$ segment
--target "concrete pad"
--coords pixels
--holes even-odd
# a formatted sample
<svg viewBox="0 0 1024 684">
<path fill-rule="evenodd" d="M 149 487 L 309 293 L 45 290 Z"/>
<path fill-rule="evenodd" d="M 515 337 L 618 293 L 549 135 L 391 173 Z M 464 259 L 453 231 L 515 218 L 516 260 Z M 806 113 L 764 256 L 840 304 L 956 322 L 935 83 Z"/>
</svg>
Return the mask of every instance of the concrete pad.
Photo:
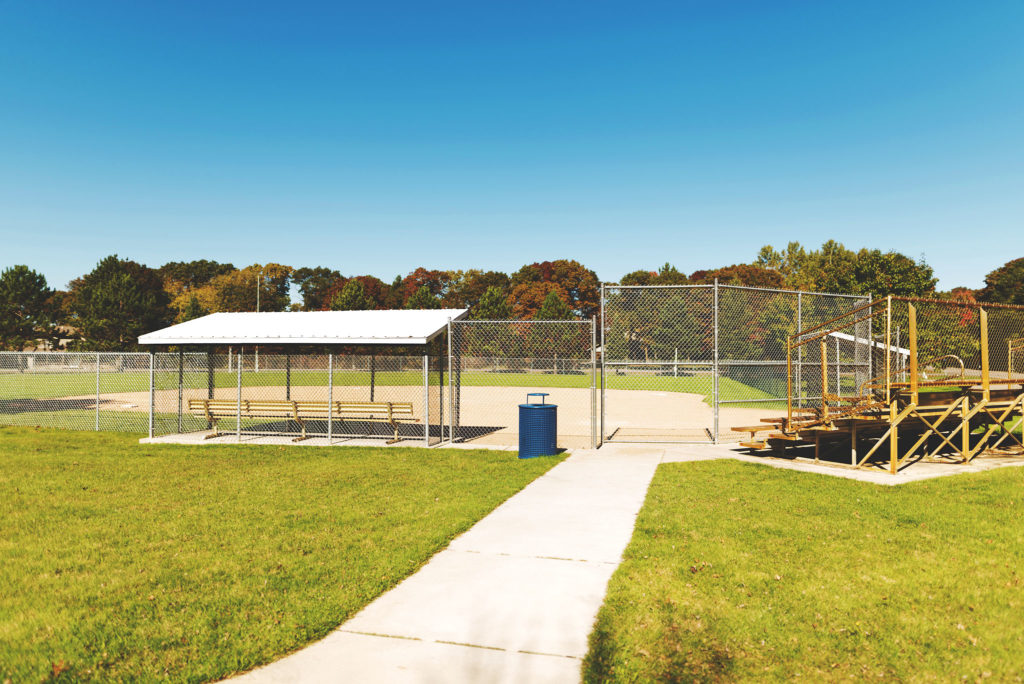
<svg viewBox="0 0 1024 684">
<path fill-rule="evenodd" d="M 516 684 L 523 682 L 542 684 L 557 684 L 579 680 L 580 660 L 570 658 L 511 652 L 460 645 L 421 641 L 338 631 L 299 652 L 303 657 L 289 657 L 248 673 L 235 680 L 249 684 L 371 682 L 382 684 L 474 684 L 480 682 L 492 682 L 496 684 Z"/>
<path fill-rule="evenodd" d="M 890 486 L 954 475 L 984 472 L 999 467 L 1024 466 L 1024 459 L 1016 457 L 978 456 L 970 464 L 948 463 L 915 463 L 892 475 L 884 468 L 874 467 L 857 469 L 824 463 L 815 463 L 809 460 L 756 455 L 734 445 L 680 445 L 664 449 L 663 463 L 725 458 L 777 468 L 818 474 Z M 608 444 L 601 449 L 608 449 L 617 446 Z"/>
</svg>

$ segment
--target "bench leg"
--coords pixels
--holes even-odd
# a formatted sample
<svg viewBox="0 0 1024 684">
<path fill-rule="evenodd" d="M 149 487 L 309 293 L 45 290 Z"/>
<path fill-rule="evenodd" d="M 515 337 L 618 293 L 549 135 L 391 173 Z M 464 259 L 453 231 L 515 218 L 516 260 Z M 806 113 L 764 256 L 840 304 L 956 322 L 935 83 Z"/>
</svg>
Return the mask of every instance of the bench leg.
<svg viewBox="0 0 1024 684">
<path fill-rule="evenodd" d="M 215 438 L 220 436 L 218 429 L 218 418 L 212 418 L 210 422 L 212 426 L 212 431 L 210 434 L 204 435 L 203 439 L 205 440 Z"/>
<path fill-rule="evenodd" d="M 399 423 L 393 421 L 391 424 L 393 428 L 393 439 L 387 441 L 386 444 L 389 445 L 397 443 L 401 440 L 399 436 Z"/>
<path fill-rule="evenodd" d="M 296 421 L 299 425 L 301 429 L 301 436 L 293 438 L 291 442 L 299 442 L 307 439 L 306 428 L 305 422 L 300 419 L 296 419 Z"/>
</svg>

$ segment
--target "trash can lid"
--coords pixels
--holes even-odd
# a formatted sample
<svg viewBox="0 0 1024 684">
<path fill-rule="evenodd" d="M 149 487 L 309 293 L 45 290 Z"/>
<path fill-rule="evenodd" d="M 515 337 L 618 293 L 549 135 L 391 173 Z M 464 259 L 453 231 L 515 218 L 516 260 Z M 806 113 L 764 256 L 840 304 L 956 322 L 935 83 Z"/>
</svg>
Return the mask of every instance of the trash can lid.
<svg viewBox="0 0 1024 684">
<path fill-rule="evenodd" d="M 530 397 L 541 397 L 541 405 L 545 405 L 545 397 L 549 396 L 549 393 L 536 392 L 532 393 L 527 393 L 527 405 L 530 401 Z"/>
</svg>

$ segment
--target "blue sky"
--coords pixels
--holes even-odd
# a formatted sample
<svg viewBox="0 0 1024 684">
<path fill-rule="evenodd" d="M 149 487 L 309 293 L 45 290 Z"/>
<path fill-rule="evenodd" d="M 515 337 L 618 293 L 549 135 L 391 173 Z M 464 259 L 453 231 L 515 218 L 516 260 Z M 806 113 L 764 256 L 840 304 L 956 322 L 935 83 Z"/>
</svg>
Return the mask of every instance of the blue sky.
<svg viewBox="0 0 1024 684">
<path fill-rule="evenodd" d="M 155 266 L 167 261 L 208 258 L 242 264 L 272 261 L 392 277 L 417 267 L 513 269 L 538 259 L 577 258 L 607 280 L 669 261 L 686 271 L 752 260 L 760 246 L 797 240 L 814 247 L 827 239 L 925 257 L 940 278 L 940 287 L 980 286 L 986 272 L 1024 253 L 1024 3 L 1014 2 L 464 2 L 259 3 L 255 2 L 0 2 L 0 266 L 26 262 L 61 287 L 111 252 Z"/>
</svg>

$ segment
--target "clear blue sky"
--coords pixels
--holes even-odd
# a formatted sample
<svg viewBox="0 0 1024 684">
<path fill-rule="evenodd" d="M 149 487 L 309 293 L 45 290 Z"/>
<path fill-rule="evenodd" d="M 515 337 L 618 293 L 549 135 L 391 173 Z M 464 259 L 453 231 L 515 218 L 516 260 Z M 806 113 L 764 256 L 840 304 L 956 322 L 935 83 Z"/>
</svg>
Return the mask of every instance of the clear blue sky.
<svg viewBox="0 0 1024 684">
<path fill-rule="evenodd" d="M 270 261 L 391 277 L 416 267 L 513 269 L 533 260 L 576 257 L 606 280 L 671 261 L 685 271 L 752 260 L 761 244 L 798 240 L 813 247 L 828 239 L 926 257 L 941 279 L 940 287 L 979 286 L 986 273 L 1024 250 L 1024 2 L 1004 2 L 514 2 L 136 2 L 0 0 L 0 266 L 26 262 L 61 287 L 111 252 L 155 266 L 167 261 L 210 258 L 240 265 Z"/>
</svg>

